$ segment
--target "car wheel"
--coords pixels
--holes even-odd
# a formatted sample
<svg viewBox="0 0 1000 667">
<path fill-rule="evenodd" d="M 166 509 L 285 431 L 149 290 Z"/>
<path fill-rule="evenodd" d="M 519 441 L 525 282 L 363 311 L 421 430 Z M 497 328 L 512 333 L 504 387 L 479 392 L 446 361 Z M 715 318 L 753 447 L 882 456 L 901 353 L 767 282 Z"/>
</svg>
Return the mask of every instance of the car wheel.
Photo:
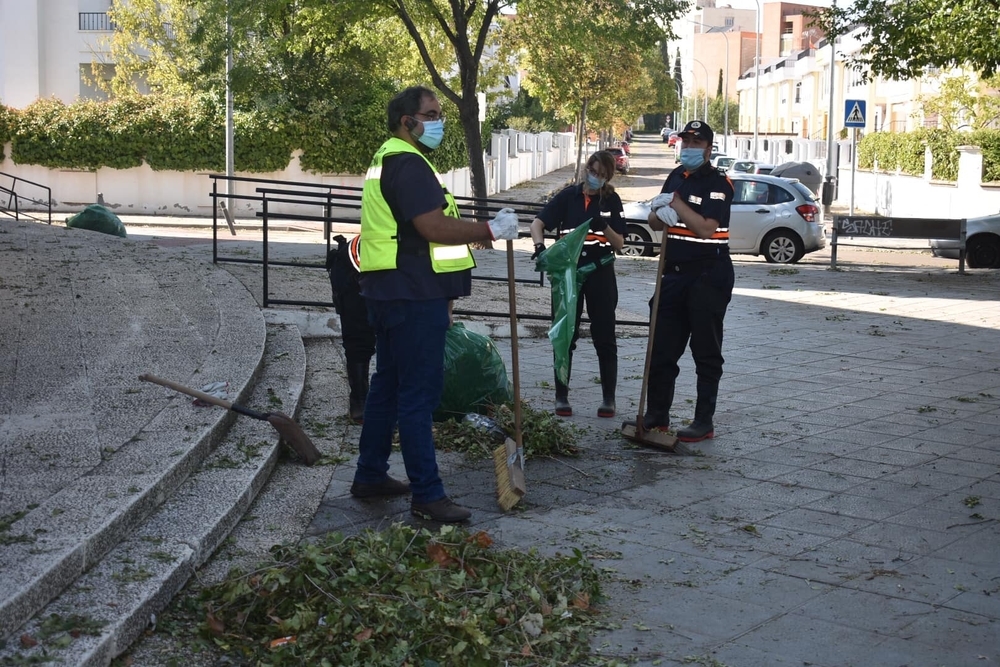
<svg viewBox="0 0 1000 667">
<path fill-rule="evenodd" d="M 761 252 L 769 263 L 789 264 L 798 262 L 804 254 L 804 246 L 802 241 L 795 233 L 785 230 L 775 230 L 767 235 L 762 243 Z"/>
<path fill-rule="evenodd" d="M 966 250 L 968 263 L 970 268 L 1000 268 L 1000 238 L 994 237 L 987 235 L 977 235 L 968 241 Z"/>
<path fill-rule="evenodd" d="M 624 238 L 624 244 L 620 254 L 628 256 L 652 256 L 654 252 L 651 245 L 640 245 L 644 243 L 651 243 L 652 239 L 649 233 L 639 225 L 628 224 Z"/>
</svg>

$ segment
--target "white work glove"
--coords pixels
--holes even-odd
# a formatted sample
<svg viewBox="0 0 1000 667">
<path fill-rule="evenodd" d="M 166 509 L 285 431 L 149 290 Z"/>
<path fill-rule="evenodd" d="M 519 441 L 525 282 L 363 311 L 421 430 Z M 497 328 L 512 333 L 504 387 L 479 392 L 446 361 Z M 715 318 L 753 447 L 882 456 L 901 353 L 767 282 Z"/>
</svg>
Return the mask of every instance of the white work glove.
<svg viewBox="0 0 1000 667">
<path fill-rule="evenodd" d="M 668 226 L 675 226 L 678 222 L 678 215 L 676 211 L 669 206 L 663 206 L 655 210 L 655 213 L 658 219 Z"/>
<path fill-rule="evenodd" d="M 505 208 L 500 210 L 488 224 L 494 240 L 516 240 L 518 237 L 519 227 L 518 216 L 512 208 Z"/>
<path fill-rule="evenodd" d="M 662 208 L 670 205 L 674 196 L 674 193 L 662 193 L 651 199 L 650 204 L 651 210 L 656 211 Z"/>
</svg>

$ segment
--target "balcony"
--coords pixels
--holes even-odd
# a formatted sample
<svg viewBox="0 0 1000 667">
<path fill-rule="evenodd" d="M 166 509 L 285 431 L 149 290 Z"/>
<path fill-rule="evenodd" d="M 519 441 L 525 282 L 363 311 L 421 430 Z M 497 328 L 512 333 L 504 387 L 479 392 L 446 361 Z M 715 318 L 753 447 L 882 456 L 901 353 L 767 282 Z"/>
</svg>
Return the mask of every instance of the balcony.
<svg viewBox="0 0 1000 667">
<path fill-rule="evenodd" d="M 79 31 L 94 32 L 110 32 L 116 29 L 114 24 L 111 20 L 106 12 L 79 12 Z"/>
</svg>

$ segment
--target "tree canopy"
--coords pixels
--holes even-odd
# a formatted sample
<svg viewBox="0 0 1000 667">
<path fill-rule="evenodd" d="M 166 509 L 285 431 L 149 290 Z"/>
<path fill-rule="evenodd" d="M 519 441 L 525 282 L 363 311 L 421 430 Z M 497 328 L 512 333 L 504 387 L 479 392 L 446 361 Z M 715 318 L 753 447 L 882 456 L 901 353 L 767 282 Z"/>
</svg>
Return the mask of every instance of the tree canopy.
<svg viewBox="0 0 1000 667">
<path fill-rule="evenodd" d="M 968 67 L 987 77 L 1000 70 L 1000 0 L 856 0 L 851 4 L 820 10 L 816 21 L 828 34 L 841 35 L 854 25 L 861 26 L 862 51 L 855 60 L 858 66 L 884 78 L 900 80 L 922 76 L 927 67 Z"/>
</svg>

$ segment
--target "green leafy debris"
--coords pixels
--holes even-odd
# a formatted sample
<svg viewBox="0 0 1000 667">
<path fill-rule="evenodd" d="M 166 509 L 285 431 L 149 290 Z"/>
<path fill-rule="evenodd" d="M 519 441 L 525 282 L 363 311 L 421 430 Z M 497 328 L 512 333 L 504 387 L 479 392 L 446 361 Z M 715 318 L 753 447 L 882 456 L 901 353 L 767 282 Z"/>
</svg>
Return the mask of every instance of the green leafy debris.
<svg viewBox="0 0 1000 667">
<path fill-rule="evenodd" d="M 197 598 L 202 610 L 201 634 L 222 650 L 254 664 L 282 667 L 294 665 L 364 665 L 373 667 L 428 664 L 465 666 L 524 665 L 607 665 L 609 661 L 590 655 L 589 630 L 598 624 L 593 604 L 601 600 L 600 574 L 578 549 L 570 556 L 543 557 L 534 551 L 495 550 L 488 534 L 447 526 L 437 533 L 396 524 L 383 531 L 367 531 L 349 538 L 334 533 L 315 543 L 272 548 L 273 561 L 249 573 L 234 570 L 223 583 L 204 589 Z"/>
</svg>

